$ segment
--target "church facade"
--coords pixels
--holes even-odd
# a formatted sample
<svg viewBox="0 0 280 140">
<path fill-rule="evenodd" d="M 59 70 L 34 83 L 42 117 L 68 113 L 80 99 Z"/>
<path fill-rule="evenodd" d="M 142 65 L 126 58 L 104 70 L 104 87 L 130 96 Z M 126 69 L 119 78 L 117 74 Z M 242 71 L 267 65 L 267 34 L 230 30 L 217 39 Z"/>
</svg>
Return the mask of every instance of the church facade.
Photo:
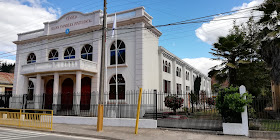
<svg viewBox="0 0 280 140">
<path fill-rule="evenodd" d="M 45 22 L 43 29 L 18 34 L 18 40 L 13 42 L 17 45 L 16 65 L 15 68 L 14 79 L 13 96 L 22 95 L 27 95 L 28 108 L 33 108 L 37 109 L 41 108 L 42 99 L 35 97 L 43 94 L 49 97 L 44 99 L 44 104 L 51 109 L 53 105 L 60 104 L 97 104 L 97 99 L 80 98 L 85 95 L 97 94 L 99 89 L 99 78 L 101 58 L 102 18 L 102 11 L 98 10 L 90 13 L 70 12 L 62 16 L 57 20 L 49 22 Z M 118 81 L 118 100 L 126 101 L 126 91 L 132 90 L 136 90 L 140 87 L 146 90 L 155 90 L 166 93 L 189 93 L 193 88 L 194 81 L 197 76 L 201 76 L 201 89 L 207 93 L 211 93 L 211 79 L 164 48 L 158 46 L 159 38 L 162 33 L 152 25 L 152 17 L 147 13 L 143 7 L 139 7 L 129 10 L 123 11 L 116 13 L 117 17 L 117 47 L 114 43 L 115 39 L 111 37 L 114 18 L 116 14 L 109 14 L 107 17 L 108 30 L 106 44 L 106 66 L 107 70 L 106 83 L 106 90 L 109 94 L 107 101 L 116 100 L 116 78 Z M 18 104 L 11 104 L 13 108 L 23 108 Z M 61 96 L 66 93 L 71 96 Z M 117 66 L 117 76 L 116 73 L 116 64 Z M 81 95 L 79 97 L 73 95 Z M 115 56 L 117 51 L 117 57 Z"/>
</svg>

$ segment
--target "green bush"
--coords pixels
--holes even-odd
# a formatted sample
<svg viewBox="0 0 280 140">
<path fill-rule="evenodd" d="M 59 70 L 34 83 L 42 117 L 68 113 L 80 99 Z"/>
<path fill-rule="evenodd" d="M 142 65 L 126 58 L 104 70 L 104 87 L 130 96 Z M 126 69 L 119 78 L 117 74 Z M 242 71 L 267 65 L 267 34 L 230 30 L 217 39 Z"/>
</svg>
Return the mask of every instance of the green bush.
<svg viewBox="0 0 280 140">
<path fill-rule="evenodd" d="M 238 87 L 230 87 L 228 88 L 220 89 L 216 101 L 216 107 L 221 115 L 222 115 L 223 119 L 224 122 L 237 123 L 241 123 L 242 121 L 241 116 L 241 112 L 245 111 L 244 110 L 244 106 L 249 105 L 251 102 L 252 104 L 252 95 L 247 93 L 245 93 L 242 95 L 240 95 Z M 246 98 L 246 99 L 243 98 L 247 97 Z"/>
<path fill-rule="evenodd" d="M 166 107 L 168 107 L 172 109 L 174 113 L 176 113 L 176 109 L 178 109 L 182 107 L 183 105 L 182 106 L 184 99 L 181 98 L 175 95 L 169 95 L 165 97 L 165 101 L 164 102 Z"/>
</svg>

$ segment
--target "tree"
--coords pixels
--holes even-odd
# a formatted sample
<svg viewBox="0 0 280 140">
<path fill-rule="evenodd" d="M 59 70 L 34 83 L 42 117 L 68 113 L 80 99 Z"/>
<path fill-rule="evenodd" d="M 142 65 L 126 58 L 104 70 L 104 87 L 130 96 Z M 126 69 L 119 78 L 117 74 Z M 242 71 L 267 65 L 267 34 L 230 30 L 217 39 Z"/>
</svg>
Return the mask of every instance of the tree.
<svg viewBox="0 0 280 140">
<path fill-rule="evenodd" d="M 280 19 L 280 0 L 266 0 L 260 7 L 258 10 L 262 12 L 263 12 L 263 18 L 262 16 L 258 23 L 260 30 L 256 39 L 260 41 L 260 52 L 259 52 L 264 60 L 267 64 L 270 70 L 271 84 L 273 94 L 272 95 L 273 101 L 274 99 L 273 106 L 273 110 L 280 110 L 280 104 L 276 103 L 280 101 L 280 92 L 278 89 L 280 86 L 279 81 L 280 83 L 280 40 L 279 35 L 280 27 L 279 23 Z"/>
<path fill-rule="evenodd" d="M 194 104 L 198 105 L 197 104 L 199 99 L 199 95 L 201 83 L 201 77 L 199 77 L 197 76 L 194 82 L 194 91 L 195 92 L 191 91 L 190 96 L 192 107 L 192 113 L 194 110 Z"/>
<path fill-rule="evenodd" d="M 218 42 L 213 44 L 213 48 L 211 50 L 214 52 L 209 52 L 214 56 L 215 56 L 214 60 L 221 60 L 223 64 L 213 67 L 214 70 L 211 75 L 216 75 L 216 79 L 221 82 L 222 82 L 228 79 L 229 85 L 237 85 L 236 80 L 236 70 L 238 66 L 238 64 L 244 62 L 242 60 L 247 53 L 245 53 L 247 48 L 244 44 L 244 33 L 240 31 L 238 27 L 234 25 L 233 29 L 230 34 L 225 37 L 219 37 Z M 217 73 L 213 74 L 213 72 Z"/>
<path fill-rule="evenodd" d="M 280 1 L 278 0 L 266 0 L 260 7 L 258 10 L 262 12 L 263 12 L 263 17 L 259 20 L 258 25 L 259 25 L 261 29 L 256 40 L 260 40 L 260 53 L 262 57 L 267 64 L 270 69 L 270 74 L 272 81 L 278 85 L 280 81 L 280 40 L 279 35 L 280 25 L 278 24 L 280 16 Z"/>
<path fill-rule="evenodd" d="M 238 86 L 245 85 L 248 92 L 253 95 L 257 97 L 260 96 L 269 96 L 271 92 L 270 79 L 269 70 L 266 69 L 266 63 L 263 61 L 253 61 L 249 64 L 240 64 L 240 66 L 237 70 L 237 80 Z"/>
<path fill-rule="evenodd" d="M 176 113 L 176 109 L 178 109 L 182 107 L 183 105 L 183 101 L 185 100 L 175 95 L 171 95 L 170 97 L 169 95 L 165 97 L 165 101 L 164 102 L 166 107 L 168 107 L 172 109 L 174 113 L 175 115 Z"/>
<path fill-rule="evenodd" d="M 200 89 L 201 83 L 201 77 L 199 77 L 197 76 L 194 82 L 194 94 L 198 95 L 199 96 Z"/>
<path fill-rule="evenodd" d="M 258 31 L 258 27 L 257 27 L 253 18 L 250 18 L 248 22 L 244 25 L 238 26 L 234 25 L 232 30 L 228 36 L 224 37 L 220 37 L 218 43 L 215 42 L 212 54 L 218 58 L 213 59 L 218 59 L 223 61 L 222 65 L 214 67 L 208 74 L 208 75 L 216 77 L 215 78 L 218 82 L 218 84 L 222 84 L 226 80 L 228 80 L 230 86 L 238 86 L 245 85 L 248 91 L 255 96 L 267 94 L 270 90 L 269 72 L 266 68 L 266 64 L 261 57 L 258 52 L 259 41 L 255 40 L 257 36 Z"/>
<path fill-rule="evenodd" d="M 13 73 L 14 71 L 15 63 L 11 63 L 3 62 L 5 63 L 1 62 L 0 69 L 1 72 Z"/>
<path fill-rule="evenodd" d="M 223 119 L 224 122 L 237 123 L 238 123 L 242 122 L 241 115 L 240 113 L 244 111 L 244 106 L 245 106 L 252 103 L 252 95 L 247 93 L 245 93 L 242 95 L 240 95 L 238 87 L 230 87 L 228 88 L 220 89 L 220 90 L 216 99 L 216 103 L 215 105 L 220 114 L 222 115 Z M 246 99 L 244 98 L 246 95 Z"/>
</svg>

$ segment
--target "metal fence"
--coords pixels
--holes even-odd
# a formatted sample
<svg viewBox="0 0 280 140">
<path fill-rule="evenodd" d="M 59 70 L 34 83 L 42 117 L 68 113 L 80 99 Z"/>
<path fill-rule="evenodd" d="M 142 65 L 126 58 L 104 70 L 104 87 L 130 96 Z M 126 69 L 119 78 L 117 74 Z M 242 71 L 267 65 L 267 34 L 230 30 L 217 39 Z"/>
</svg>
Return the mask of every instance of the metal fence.
<svg viewBox="0 0 280 140">
<path fill-rule="evenodd" d="M 216 95 L 203 92 L 202 91 L 199 95 L 193 94 L 184 93 L 176 94 L 158 92 L 156 98 L 156 104 L 157 108 L 155 113 L 149 113 L 151 114 L 146 113 L 144 117 L 148 118 L 150 117 L 157 118 L 158 127 L 184 128 L 188 129 L 192 129 L 215 130 L 222 130 L 222 118 L 215 107 L 215 101 Z M 179 99 L 183 99 L 182 107 L 176 110 L 176 114 L 172 109 L 167 106 L 166 102 L 168 96 L 175 96 L 179 98 Z"/>
<path fill-rule="evenodd" d="M 158 125 L 160 127 L 167 127 L 197 129 L 218 130 L 222 130 L 222 119 L 215 107 L 215 95 L 209 94 L 202 92 L 198 95 L 185 93 L 166 93 L 150 90 L 143 90 L 141 103 L 140 118 L 151 119 L 157 119 Z M 97 117 L 99 93 L 95 92 L 90 93 L 70 93 L 50 94 L 34 95 L 33 98 L 28 98 L 27 95 L 19 96 L 13 96 L 11 102 L 11 107 L 15 108 L 30 109 L 49 109 L 53 110 L 54 115 L 63 116 L 74 116 Z M 109 93 L 104 93 L 104 117 L 119 118 L 136 118 L 139 91 L 126 91 L 125 94 L 117 96 Z M 177 109 L 175 115 L 172 109 L 166 106 L 165 99 L 171 96 L 175 96 L 183 100 L 181 107 Z"/>
<path fill-rule="evenodd" d="M 74 94 L 64 93 L 55 94 L 47 95 L 49 94 L 35 95 L 33 96 L 32 100 L 28 100 L 27 95 L 17 96 L 13 96 L 11 102 L 11 107 L 15 108 L 30 109 L 38 108 L 39 109 L 51 109 L 54 111 L 54 115 L 63 116 L 76 116 L 93 117 L 97 117 L 99 95 L 96 91 L 91 93 L 72 93 Z M 126 91 L 125 96 L 118 98 L 108 93 L 104 93 L 104 117 L 121 118 L 136 118 L 139 91 Z M 146 111 L 151 111 L 155 110 L 155 96 L 156 94 L 150 91 L 143 91 L 141 105 L 141 111 L 140 118 L 144 118 L 143 117 Z"/>
<path fill-rule="evenodd" d="M 261 97 L 253 99 L 253 103 L 248 107 L 249 117 L 249 129 L 252 130 L 271 131 L 280 131 L 280 108 L 278 108 L 275 106 L 277 105 L 272 103 L 276 101 L 276 98 L 280 98 L 280 97 L 273 98 L 269 97 Z"/>
<path fill-rule="evenodd" d="M 141 105 L 140 118 L 151 119 L 156 119 L 157 120 L 158 127 L 165 127 L 212 130 L 222 130 L 222 125 L 223 119 L 215 107 L 215 101 L 216 95 L 202 92 L 198 95 L 186 93 L 166 93 L 149 90 L 143 90 Z M 8 98 L 10 101 L 10 108 L 33 109 L 35 108 L 40 109 L 49 109 L 53 110 L 54 115 L 73 116 L 97 117 L 99 93 L 95 92 L 90 93 L 75 93 L 71 94 L 67 93 L 53 94 L 43 94 L 39 96 L 34 95 L 31 101 L 26 95 L 18 96 L 14 96 L 10 99 L 10 95 L 0 96 L 0 99 L 4 99 L 5 103 Z M 270 97 L 266 98 L 254 98 L 252 104 L 248 106 L 249 118 L 249 126 L 250 130 L 280 131 L 280 108 L 276 109 L 273 103 L 277 100 Z M 136 118 L 139 91 L 126 91 L 125 94 L 117 96 L 109 93 L 104 93 L 104 117 L 119 118 Z M 168 96 L 175 96 L 183 100 L 181 108 L 176 109 L 176 113 L 164 103 Z"/>
</svg>

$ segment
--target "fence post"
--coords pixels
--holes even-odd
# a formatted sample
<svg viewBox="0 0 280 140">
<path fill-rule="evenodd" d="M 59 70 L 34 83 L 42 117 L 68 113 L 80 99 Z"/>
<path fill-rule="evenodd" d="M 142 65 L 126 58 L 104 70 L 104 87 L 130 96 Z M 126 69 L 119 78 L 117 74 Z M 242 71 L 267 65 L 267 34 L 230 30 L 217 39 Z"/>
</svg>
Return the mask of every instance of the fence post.
<svg viewBox="0 0 280 140">
<path fill-rule="evenodd" d="M 19 118 L 19 124 L 18 124 L 20 128 L 20 126 L 22 124 L 20 124 L 22 112 L 22 109 L 20 109 Z"/>
<path fill-rule="evenodd" d="M 53 124 L 53 110 L 51 110 L 51 126 L 50 130 L 52 130 Z"/>
<path fill-rule="evenodd" d="M 154 90 L 155 100 L 156 105 L 155 103 L 156 114 L 156 121 L 157 119 L 157 90 Z"/>
<path fill-rule="evenodd" d="M 244 112 L 241 113 L 242 121 L 242 125 L 243 131 L 245 136 L 249 136 L 249 130 L 248 123 L 248 119 L 247 106 L 244 106 Z M 240 93 L 240 95 L 244 95 L 242 94 L 246 93 L 246 89 L 244 85 L 241 85 L 239 89 Z M 247 98 L 245 97 L 244 97 L 245 99 Z"/>
</svg>

